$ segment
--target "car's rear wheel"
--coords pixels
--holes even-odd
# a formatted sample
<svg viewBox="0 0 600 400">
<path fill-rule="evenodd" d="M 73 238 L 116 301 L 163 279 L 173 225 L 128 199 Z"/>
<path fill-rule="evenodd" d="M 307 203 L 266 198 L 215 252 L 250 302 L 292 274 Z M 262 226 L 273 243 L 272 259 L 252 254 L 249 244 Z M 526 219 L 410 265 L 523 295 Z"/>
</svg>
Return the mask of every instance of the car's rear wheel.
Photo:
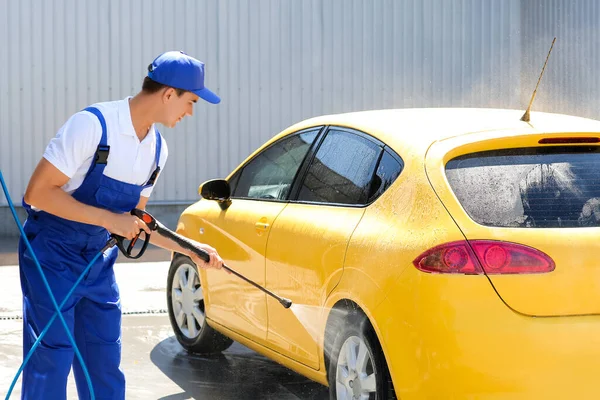
<svg viewBox="0 0 600 400">
<path fill-rule="evenodd" d="M 386 362 L 381 347 L 371 326 L 364 315 L 353 311 L 341 324 L 342 328 L 334 339 L 328 372 L 330 399 L 345 400 L 387 400 L 396 398 Z"/>
<path fill-rule="evenodd" d="M 194 263 L 186 256 L 178 256 L 173 259 L 170 267 L 167 284 L 167 299 L 169 316 L 172 327 L 179 343 L 188 351 L 193 353 L 206 354 L 218 353 L 230 347 L 233 341 L 210 327 L 206 322 L 203 288 Z"/>
</svg>

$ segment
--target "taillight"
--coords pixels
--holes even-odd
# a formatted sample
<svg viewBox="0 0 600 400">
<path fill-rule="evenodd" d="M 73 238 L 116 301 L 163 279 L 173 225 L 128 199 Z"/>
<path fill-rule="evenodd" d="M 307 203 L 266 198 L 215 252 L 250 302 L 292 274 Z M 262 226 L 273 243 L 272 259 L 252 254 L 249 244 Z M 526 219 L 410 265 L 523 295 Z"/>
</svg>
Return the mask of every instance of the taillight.
<svg viewBox="0 0 600 400">
<path fill-rule="evenodd" d="M 457 274 L 483 274 L 483 270 L 487 274 L 523 274 L 552 272 L 555 268 L 554 261 L 544 253 L 536 249 L 524 245 L 499 241 L 477 240 L 452 242 L 437 246 L 425 252 L 415 259 L 413 263 L 419 270 L 432 273 Z"/>
<path fill-rule="evenodd" d="M 518 274 L 541 273 L 552 272 L 555 268 L 555 263 L 548 255 L 534 248 L 520 244 L 496 241 L 476 240 L 474 241 L 469 241 L 484 269 L 487 274 Z"/>
<path fill-rule="evenodd" d="M 435 247 L 425 252 L 415 259 L 413 263 L 419 270 L 432 273 L 461 274 L 483 274 L 481 267 L 475 256 L 466 241 L 460 241 L 443 244 Z"/>
</svg>

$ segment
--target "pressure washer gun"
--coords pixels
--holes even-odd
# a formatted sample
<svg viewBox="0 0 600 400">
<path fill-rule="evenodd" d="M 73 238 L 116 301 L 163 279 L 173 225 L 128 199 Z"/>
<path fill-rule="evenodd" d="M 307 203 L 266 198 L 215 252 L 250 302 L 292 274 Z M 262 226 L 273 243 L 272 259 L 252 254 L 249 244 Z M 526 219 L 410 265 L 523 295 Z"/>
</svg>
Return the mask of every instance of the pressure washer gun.
<svg viewBox="0 0 600 400">
<path fill-rule="evenodd" d="M 151 235 L 142 230 L 128 243 L 127 238 L 114 234 L 111 235 L 112 239 L 106 246 L 110 246 L 116 244 L 119 249 L 125 257 L 132 259 L 138 259 L 144 254 L 150 241 L 150 236 Z M 153 216 L 143 210 L 137 209 L 133 209 L 130 213 L 141 219 L 148 227 L 152 231 L 156 230 L 158 222 Z M 132 254 L 134 250 L 135 245 L 142 234 L 144 235 L 144 243 L 136 255 Z"/>
<path fill-rule="evenodd" d="M 170 239 L 180 245 L 180 246 L 193 252 L 205 262 L 210 262 L 210 255 L 185 237 L 170 230 L 162 224 L 146 211 L 138 209 L 132 209 L 131 214 L 139 218 L 147 225 L 150 230 Z M 132 239 L 130 243 L 126 245 L 127 238 L 116 235 L 112 235 L 118 247 L 125 256 L 129 258 L 136 259 L 141 257 L 145 251 L 150 241 L 150 235 L 143 230 L 137 236 Z M 279 296 L 223 264 L 223 268 L 277 300 L 285 308 L 289 308 L 292 304 L 291 300 Z M 142 234 L 145 235 L 143 244 L 138 254 L 134 255 L 132 253 L 136 243 Z"/>
</svg>

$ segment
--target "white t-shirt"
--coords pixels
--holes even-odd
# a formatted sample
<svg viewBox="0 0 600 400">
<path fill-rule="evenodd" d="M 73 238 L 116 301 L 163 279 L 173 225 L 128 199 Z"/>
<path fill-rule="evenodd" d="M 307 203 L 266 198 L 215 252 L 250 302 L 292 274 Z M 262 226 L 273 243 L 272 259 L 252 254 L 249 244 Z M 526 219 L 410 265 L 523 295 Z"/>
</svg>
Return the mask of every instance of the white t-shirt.
<svg viewBox="0 0 600 400">
<path fill-rule="evenodd" d="M 128 98 L 123 100 L 110 102 L 98 103 L 93 105 L 103 114 L 107 128 L 107 143 L 110 148 L 107 164 L 104 170 L 104 175 L 117 180 L 131 184 L 142 185 L 147 182 L 155 168 L 156 132 L 153 124 L 146 137 L 140 143 L 132 123 Z M 72 116 L 60 129 L 57 134 L 49 143 L 44 153 L 43 157 L 71 179 L 61 188 L 68 193 L 72 193 L 81 185 L 88 171 L 102 136 L 102 129 L 99 119 L 92 113 L 85 111 L 80 111 Z M 162 172 L 168 156 L 168 151 L 166 142 L 161 134 L 161 150 L 159 165 Z M 154 187 L 148 187 L 141 192 L 141 196 L 149 197 Z"/>
</svg>

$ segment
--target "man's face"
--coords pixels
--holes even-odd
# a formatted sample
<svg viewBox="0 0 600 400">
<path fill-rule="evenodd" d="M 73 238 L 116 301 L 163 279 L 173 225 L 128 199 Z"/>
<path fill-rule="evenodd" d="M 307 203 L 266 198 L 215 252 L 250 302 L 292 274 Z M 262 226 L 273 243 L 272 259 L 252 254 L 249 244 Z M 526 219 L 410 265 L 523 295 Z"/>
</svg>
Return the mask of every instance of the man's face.
<svg viewBox="0 0 600 400">
<path fill-rule="evenodd" d="M 163 101 L 165 105 L 165 111 L 161 123 L 167 127 L 172 128 L 185 117 L 193 115 L 193 107 L 199 98 L 196 94 L 187 91 L 180 96 L 177 95 L 176 89 L 168 88 L 163 95 Z"/>
</svg>

